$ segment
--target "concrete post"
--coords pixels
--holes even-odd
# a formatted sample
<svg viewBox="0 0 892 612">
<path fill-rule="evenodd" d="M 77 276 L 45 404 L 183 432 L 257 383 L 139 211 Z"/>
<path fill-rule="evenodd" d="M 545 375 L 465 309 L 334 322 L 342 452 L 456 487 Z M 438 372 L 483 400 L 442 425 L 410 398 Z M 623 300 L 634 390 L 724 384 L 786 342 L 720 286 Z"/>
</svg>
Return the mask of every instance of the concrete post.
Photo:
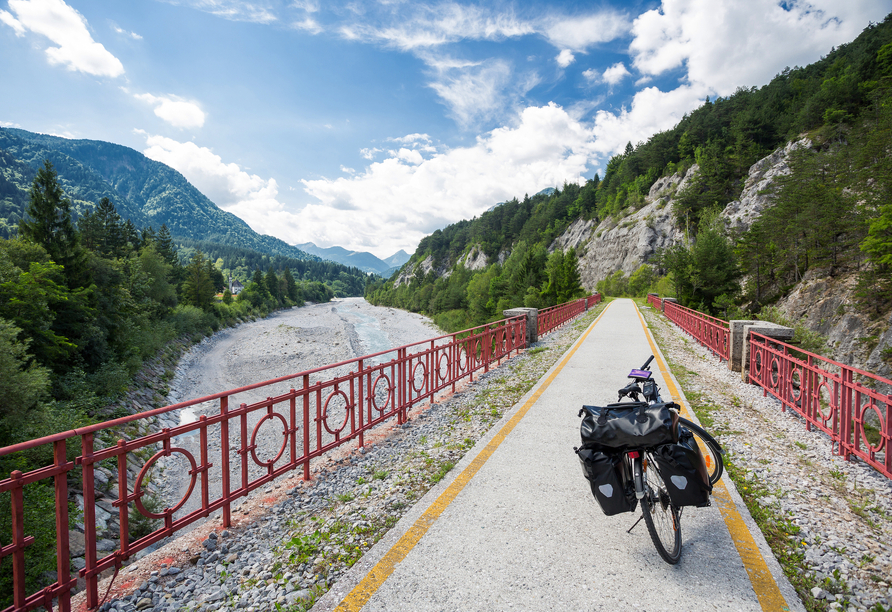
<svg viewBox="0 0 892 612">
<path fill-rule="evenodd" d="M 538 309 L 534 308 L 515 308 L 502 311 L 506 318 L 521 316 L 526 316 L 526 335 L 527 347 L 538 340 L 538 329 L 537 325 Z"/>
<path fill-rule="evenodd" d="M 758 323 L 758 321 L 750 320 L 733 320 L 729 322 L 730 328 L 730 358 L 728 362 L 729 369 L 735 372 L 741 372 L 744 368 L 743 362 L 745 349 L 744 345 L 747 338 L 744 334 L 744 326 Z"/>
<path fill-rule="evenodd" d="M 675 303 L 678 304 L 678 300 L 675 298 L 666 297 L 668 298 L 663 298 L 662 303 L 661 301 L 662 311 L 665 312 L 665 306 L 667 302 Z"/>
<path fill-rule="evenodd" d="M 742 380 L 746 382 L 750 358 L 750 345 L 749 338 L 750 332 L 755 332 L 780 342 L 788 342 L 793 339 L 794 329 L 765 321 L 756 321 L 749 323 L 745 323 L 742 327 L 743 348 L 741 368 Z"/>
</svg>

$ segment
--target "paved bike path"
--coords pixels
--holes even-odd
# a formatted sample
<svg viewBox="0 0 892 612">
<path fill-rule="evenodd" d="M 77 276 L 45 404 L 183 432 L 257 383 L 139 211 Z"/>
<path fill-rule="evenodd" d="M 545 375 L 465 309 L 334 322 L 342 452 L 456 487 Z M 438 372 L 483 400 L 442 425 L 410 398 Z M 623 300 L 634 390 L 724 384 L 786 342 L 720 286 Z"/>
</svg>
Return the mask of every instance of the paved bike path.
<svg viewBox="0 0 892 612">
<path fill-rule="evenodd" d="M 313 610 L 416 611 L 579 610 L 804 610 L 726 476 L 727 502 L 703 509 L 687 508 L 682 518 L 683 552 L 680 564 L 671 567 L 658 556 L 643 521 L 626 533 L 641 513 L 605 517 L 596 505 L 572 448 L 579 445 L 579 406 L 612 402 L 629 369 L 637 367 L 654 351 L 633 301 L 618 300 L 611 303 L 597 321 L 525 398 L 451 471 L 449 479 L 430 491 L 317 605 Z M 665 399 L 678 387 L 652 367 Z M 740 547 L 750 537 L 756 545 Z"/>
</svg>

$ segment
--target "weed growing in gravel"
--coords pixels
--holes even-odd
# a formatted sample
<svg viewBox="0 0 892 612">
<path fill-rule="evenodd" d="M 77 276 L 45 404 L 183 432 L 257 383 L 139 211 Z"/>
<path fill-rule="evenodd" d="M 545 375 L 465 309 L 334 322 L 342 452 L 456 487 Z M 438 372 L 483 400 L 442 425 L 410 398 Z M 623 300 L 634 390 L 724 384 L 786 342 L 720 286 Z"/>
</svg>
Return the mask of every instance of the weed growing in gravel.
<svg viewBox="0 0 892 612">
<path fill-rule="evenodd" d="M 794 441 L 794 444 L 798 447 L 803 450 L 807 450 L 807 446 L 805 443 L 798 441 Z"/>
</svg>

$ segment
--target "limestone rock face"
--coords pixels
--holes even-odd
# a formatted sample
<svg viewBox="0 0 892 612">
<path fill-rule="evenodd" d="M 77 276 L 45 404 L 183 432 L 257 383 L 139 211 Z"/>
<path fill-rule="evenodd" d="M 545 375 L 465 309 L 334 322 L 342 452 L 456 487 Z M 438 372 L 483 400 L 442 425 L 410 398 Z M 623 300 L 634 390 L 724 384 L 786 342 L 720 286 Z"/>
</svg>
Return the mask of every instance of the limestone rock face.
<svg viewBox="0 0 892 612">
<path fill-rule="evenodd" d="M 777 177 L 787 175 L 791 172 L 788 162 L 789 154 L 799 148 L 809 148 L 812 144 L 808 138 L 803 138 L 798 141 L 788 143 L 785 147 L 778 149 L 768 156 L 758 161 L 750 168 L 740 199 L 730 202 L 721 213 L 729 221 L 729 227 L 745 232 L 760 215 L 764 209 L 772 204 L 772 196 L 763 192 L 772 186 Z"/>
<path fill-rule="evenodd" d="M 892 344 L 892 329 L 884 319 L 872 320 L 867 315 L 860 313 L 851 305 L 855 300 L 854 294 L 858 280 L 857 271 L 835 277 L 827 276 L 827 269 L 812 269 L 807 272 L 802 280 L 791 293 L 777 304 L 783 313 L 794 321 L 800 321 L 808 328 L 820 334 L 827 336 L 834 360 L 888 378 L 892 378 L 892 369 L 883 354 Z"/>
<path fill-rule="evenodd" d="M 604 220 L 596 226 L 593 221 L 577 220 L 559 237 L 550 245 L 549 250 L 575 247 L 579 255 L 579 266 L 582 285 L 587 291 L 594 291 L 596 284 L 617 270 L 622 270 L 626 275 L 630 274 L 653 256 L 657 249 L 668 246 L 682 240 L 683 232 L 675 226 L 672 210 L 672 197 L 695 176 L 698 169 L 695 164 L 685 175 L 677 174 L 662 178 L 655 182 L 645 199 L 646 205 L 617 223 L 611 219 Z"/>
</svg>

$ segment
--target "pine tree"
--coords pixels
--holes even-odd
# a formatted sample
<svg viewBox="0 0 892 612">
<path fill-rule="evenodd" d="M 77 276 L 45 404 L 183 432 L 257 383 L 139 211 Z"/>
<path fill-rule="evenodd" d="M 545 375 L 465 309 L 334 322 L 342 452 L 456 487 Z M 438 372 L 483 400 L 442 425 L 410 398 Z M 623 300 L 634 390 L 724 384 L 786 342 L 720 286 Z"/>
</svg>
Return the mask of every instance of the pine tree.
<svg viewBox="0 0 892 612">
<path fill-rule="evenodd" d="M 198 249 L 185 269 L 185 278 L 182 288 L 182 301 L 202 309 L 209 309 L 214 295 L 214 287 L 207 267 L 207 263 L 203 253 Z"/>
<path fill-rule="evenodd" d="M 67 285 L 71 288 L 87 287 L 90 283 L 90 274 L 87 264 L 87 252 L 80 246 L 79 237 L 71 220 L 71 201 L 67 199 L 58 183 L 57 174 L 49 160 L 45 160 L 44 167 L 39 170 L 32 183 L 26 215 L 19 223 L 19 234 L 27 240 L 43 246 L 56 263 L 63 266 Z"/>
</svg>

